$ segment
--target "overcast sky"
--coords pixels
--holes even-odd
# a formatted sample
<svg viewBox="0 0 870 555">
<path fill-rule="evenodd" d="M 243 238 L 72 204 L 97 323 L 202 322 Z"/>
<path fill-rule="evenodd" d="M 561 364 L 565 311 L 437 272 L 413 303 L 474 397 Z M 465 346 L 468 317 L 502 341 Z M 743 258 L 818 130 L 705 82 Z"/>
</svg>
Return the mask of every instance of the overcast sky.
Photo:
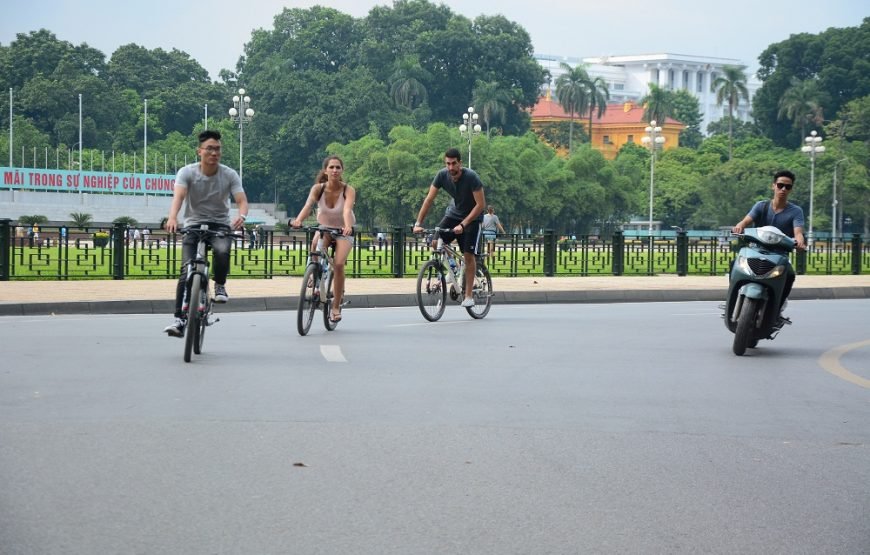
<svg viewBox="0 0 870 555">
<path fill-rule="evenodd" d="M 575 57 L 661 53 L 686 54 L 738 59 L 754 72 L 759 54 L 769 45 L 801 32 L 818 33 L 830 27 L 857 27 L 870 13 L 870 5 L 864 0 L 731 0 L 720 3 L 706 0 L 620 0 L 615 2 L 583 0 L 446 0 L 452 11 L 470 18 L 499 13 L 523 26 L 529 32 L 536 53 Z M 115 0 L 18 0 L 14 9 L 6 9 L 0 19 L 0 44 L 8 46 L 17 34 L 46 28 L 62 40 L 78 45 L 84 42 L 110 56 L 118 46 L 132 42 L 149 48 L 177 49 L 187 52 L 216 78 L 222 68 L 233 69 L 254 28 L 272 29 L 273 18 L 285 8 L 306 8 L 319 3 L 356 17 L 364 17 L 374 5 L 392 5 L 392 1 L 368 0 L 281 1 L 277 0 L 203 0 L 195 2 L 180 0 L 149 0 L 141 3 Z"/>
</svg>

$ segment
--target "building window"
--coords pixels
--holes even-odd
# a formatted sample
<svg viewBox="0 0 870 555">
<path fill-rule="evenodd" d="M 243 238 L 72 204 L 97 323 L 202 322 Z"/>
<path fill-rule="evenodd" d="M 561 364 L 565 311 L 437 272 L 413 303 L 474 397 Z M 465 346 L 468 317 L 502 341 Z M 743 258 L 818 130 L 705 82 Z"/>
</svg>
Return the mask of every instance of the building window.
<svg viewBox="0 0 870 555">
<path fill-rule="evenodd" d="M 634 143 L 633 135 L 628 135 L 627 138 L 627 143 Z"/>
<path fill-rule="evenodd" d="M 701 93 L 703 92 L 704 88 L 704 73 L 699 71 L 697 74 L 697 77 L 696 92 Z"/>
<path fill-rule="evenodd" d="M 609 136 L 608 135 L 604 135 L 603 138 L 603 144 L 608 145 L 612 144 Z"/>
<path fill-rule="evenodd" d="M 624 89 L 624 83 L 615 83 L 614 86 L 614 90 L 619 91 L 623 91 Z"/>
<path fill-rule="evenodd" d="M 689 71 L 685 69 L 682 73 L 682 87 L 680 87 L 684 90 L 688 90 L 689 88 Z"/>
<path fill-rule="evenodd" d="M 675 74 L 673 69 L 669 69 L 671 70 L 668 70 L 668 87 L 671 91 L 675 89 Z"/>
</svg>

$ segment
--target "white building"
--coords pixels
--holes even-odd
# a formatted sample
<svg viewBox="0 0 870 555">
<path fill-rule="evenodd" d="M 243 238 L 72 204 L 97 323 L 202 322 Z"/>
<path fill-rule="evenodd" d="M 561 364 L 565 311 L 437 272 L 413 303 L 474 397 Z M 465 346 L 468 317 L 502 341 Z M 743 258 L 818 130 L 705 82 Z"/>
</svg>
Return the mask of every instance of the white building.
<svg viewBox="0 0 870 555">
<path fill-rule="evenodd" d="M 734 59 L 662 53 L 658 54 L 577 58 L 539 54 L 535 55 L 536 60 L 551 73 L 552 79 L 545 87 L 552 95 L 555 91 L 555 81 L 563 72 L 560 61 L 572 67 L 583 64 L 591 77 L 602 77 L 607 83 L 612 103 L 630 100 L 637 101 L 648 93 L 650 82 L 669 90 L 686 90 L 698 99 L 702 117 L 701 130 L 705 135 L 709 124 L 728 115 L 728 104 L 719 106 L 716 101 L 716 93 L 711 91 L 711 85 L 722 72 L 723 66 L 735 66 L 745 69 L 746 65 Z M 753 75 L 748 75 L 747 82 L 750 102 L 741 101 L 735 114 L 736 119 L 751 121 L 751 101 L 761 84 Z"/>
</svg>

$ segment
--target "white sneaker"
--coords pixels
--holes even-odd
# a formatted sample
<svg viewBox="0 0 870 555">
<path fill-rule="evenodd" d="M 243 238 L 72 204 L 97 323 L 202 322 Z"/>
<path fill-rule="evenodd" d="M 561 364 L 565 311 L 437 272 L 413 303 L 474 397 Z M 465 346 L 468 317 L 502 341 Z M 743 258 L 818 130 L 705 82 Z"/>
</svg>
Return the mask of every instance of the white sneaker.
<svg viewBox="0 0 870 555">
<path fill-rule="evenodd" d="M 225 285 L 221 284 L 215 284 L 215 290 L 214 301 L 217 303 L 226 303 L 228 300 L 228 295 L 226 291 Z"/>
<path fill-rule="evenodd" d="M 461 303 L 461 306 L 466 308 L 473 307 L 475 306 L 475 302 L 473 298 L 469 297 L 465 297 Z"/>
<path fill-rule="evenodd" d="M 184 330 L 186 325 L 186 321 L 184 319 L 176 317 L 174 322 L 162 330 L 170 336 L 175 337 L 184 337 Z"/>
</svg>

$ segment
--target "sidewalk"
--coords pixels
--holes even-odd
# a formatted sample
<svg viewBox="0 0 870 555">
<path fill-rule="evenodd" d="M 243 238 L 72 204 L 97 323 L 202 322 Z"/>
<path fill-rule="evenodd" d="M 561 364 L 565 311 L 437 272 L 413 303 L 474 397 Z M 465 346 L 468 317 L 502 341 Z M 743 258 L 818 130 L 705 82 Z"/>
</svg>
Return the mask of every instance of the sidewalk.
<svg viewBox="0 0 870 555">
<path fill-rule="evenodd" d="M 530 277 L 493 277 L 495 304 L 526 303 L 590 303 L 688 301 L 721 301 L 727 289 L 727 278 L 723 276 L 662 276 Z M 60 314 L 154 313 L 172 314 L 175 280 L 153 280 L 21 281 L 0 282 L 0 316 Z M 229 279 L 227 286 L 231 298 L 229 303 L 218 307 L 219 312 L 295 309 L 301 282 L 299 277 L 267 279 Z M 348 308 L 361 308 L 416 305 L 416 278 L 348 279 L 347 286 Z M 870 298 L 870 275 L 822 276 L 798 276 L 790 300 L 818 299 Z"/>
</svg>

